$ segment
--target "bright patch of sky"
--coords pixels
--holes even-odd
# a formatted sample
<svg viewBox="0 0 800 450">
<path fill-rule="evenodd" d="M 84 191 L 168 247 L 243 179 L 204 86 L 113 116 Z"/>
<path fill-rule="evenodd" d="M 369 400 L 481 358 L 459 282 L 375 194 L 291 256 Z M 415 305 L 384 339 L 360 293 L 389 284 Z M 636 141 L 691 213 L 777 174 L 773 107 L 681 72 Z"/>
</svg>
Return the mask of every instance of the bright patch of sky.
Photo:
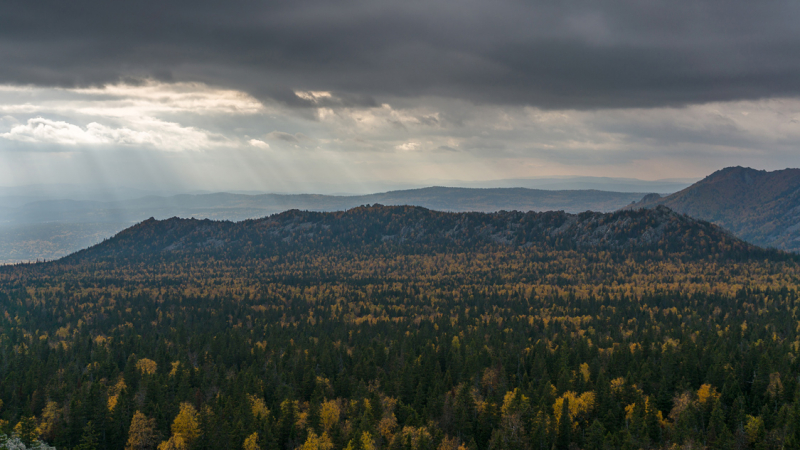
<svg viewBox="0 0 800 450">
<path fill-rule="evenodd" d="M 298 192 L 359 192 L 404 184 L 447 184 L 447 180 L 481 180 L 568 175 L 626 177 L 649 179 L 701 177 L 724 166 L 742 165 L 769 170 L 800 166 L 800 100 L 791 98 L 709 103 L 678 107 L 577 110 L 545 110 L 526 106 L 481 104 L 439 97 L 385 98 L 373 105 L 358 105 L 325 91 L 295 91 L 295 95 L 308 104 L 301 107 L 256 98 L 243 92 L 196 83 L 145 82 L 70 89 L 0 85 L 0 185 L 91 182 L 190 189 L 226 190 L 239 189 Z"/>
</svg>

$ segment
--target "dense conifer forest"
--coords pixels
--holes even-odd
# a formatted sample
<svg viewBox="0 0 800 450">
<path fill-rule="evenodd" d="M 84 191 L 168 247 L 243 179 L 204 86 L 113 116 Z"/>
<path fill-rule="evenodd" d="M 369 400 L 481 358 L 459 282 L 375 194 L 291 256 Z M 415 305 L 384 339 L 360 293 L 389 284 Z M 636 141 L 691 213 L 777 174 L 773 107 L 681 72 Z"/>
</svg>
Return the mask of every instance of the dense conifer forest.
<svg viewBox="0 0 800 450">
<path fill-rule="evenodd" d="M 142 222 L 108 241 L 56 262 L 0 267 L 0 432 L 7 448 L 110 449 L 378 450 L 544 449 L 800 449 L 800 267 L 797 256 L 750 246 L 713 225 L 662 208 L 606 214 L 525 213 L 447 214 L 418 208 L 371 206 L 340 213 L 289 212 L 259 220 L 236 223 L 173 219 Z"/>
</svg>

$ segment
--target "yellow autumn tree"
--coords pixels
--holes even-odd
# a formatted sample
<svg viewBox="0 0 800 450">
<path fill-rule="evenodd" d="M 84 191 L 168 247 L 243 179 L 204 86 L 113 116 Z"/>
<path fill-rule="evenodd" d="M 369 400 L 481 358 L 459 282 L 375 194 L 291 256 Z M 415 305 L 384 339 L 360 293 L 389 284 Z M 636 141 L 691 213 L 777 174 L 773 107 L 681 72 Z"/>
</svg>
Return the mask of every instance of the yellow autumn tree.
<svg viewBox="0 0 800 450">
<path fill-rule="evenodd" d="M 441 442 L 437 450 L 467 450 L 467 447 L 462 443 L 455 437 L 448 437 L 446 436 Z"/>
<path fill-rule="evenodd" d="M 163 442 L 158 446 L 158 450 L 185 450 L 189 447 L 186 442 L 181 435 L 172 435 L 169 440 Z"/>
<path fill-rule="evenodd" d="M 405 426 L 397 433 L 394 436 L 392 445 L 402 447 L 403 443 L 407 440 L 411 441 L 412 448 L 417 448 L 423 440 L 430 442 L 432 439 L 430 432 L 424 427 Z"/>
<path fill-rule="evenodd" d="M 250 402 L 251 408 L 252 413 L 254 418 L 261 420 L 266 419 L 269 417 L 270 412 L 264 400 L 258 396 L 252 395 L 248 396 Z"/>
<path fill-rule="evenodd" d="M 396 417 L 392 412 L 382 418 L 378 424 L 378 431 L 383 438 L 388 442 L 392 441 L 394 431 L 397 427 L 397 421 Z"/>
<path fill-rule="evenodd" d="M 594 392 L 585 392 L 579 396 L 574 391 L 567 391 L 560 397 L 556 399 L 553 406 L 554 414 L 557 423 L 560 423 L 564 400 L 569 399 L 568 408 L 569 420 L 573 427 L 577 425 L 574 421 L 580 416 L 585 415 L 593 409 L 595 404 L 595 396 Z"/>
<path fill-rule="evenodd" d="M 136 364 L 136 368 L 140 373 L 150 375 L 155 374 L 157 370 L 157 363 L 154 361 L 147 358 L 143 358 L 138 360 Z"/>
<path fill-rule="evenodd" d="M 247 437 L 244 442 L 243 446 L 243 450 L 260 450 L 260 446 L 258 444 L 258 433 L 254 431 L 254 433 Z"/>
<path fill-rule="evenodd" d="M 749 415 L 747 415 L 745 423 L 744 428 L 745 433 L 748 439 L 751 444 L 756 442 L 760 440 L 765 433 L 765 426 L 762 418 Z"/>
<path fill-rule="evenodd" d="M 580 372 L 584 382 L 589 382 L 590 378 L 590 368 L 588 364 L 583 362 L 580 366 Z"/>
<path fill-rule="evenodd" d="M 158 445 L 158 450 L 181 450 L 189 448 L 191 445 L 200 434 L 199 416 L 194 406 L 185 402 L 180 405 L 180 410 L 178 414 L 175 418 L 171 427 L 173 435 L 167 440 Z"/>
<path fill-rule="evenodd" d="M 362 434 L 360 441 L 361 441 L 361 450 L 376 450 L 376 446 L 374 440 L 372 436 L 368 431 L 364 431 Z"/>
<path fill-rule="evenodd" d="M 704 384 L 697 390 L 697 400 L 702 406 L 709 405 L 713 405 L 714 402 L 720 395 L 712 385 L 708 384 Z"/>
<path fill-rule="evenodd" d="M 321 406 L 320 414 L 323 427 L 323 430 L 329 431 L 337 424 L 338 424 L 341 413 L 340 403 L 334 400 L 330 400 L 324 402 Z"/>
<path fill-rule="evenodd" d="M 126 445 L 125 450 L 151 450 L 156 448 L 155 420 L 148 418 L 140 411 L 136 411 L 132 419 L 128 435 L 128 439 Z"/>
<path fill-rule="evenodd" d="M 519 388 L 515 388 L 513 391 L 509 391 L 505 394 L 503 404 L 501 408 L 501 411 L 504 417 L 511 415 L 527 408 L 529 401 L 528 397 L 524 396 Z"/>
<path fill-rule="evenodd" d="M 124 378 L 120 376 L 119 381 L 108 389 L 108 408 L 109 412 L 113 411 L 117 404 L 119 396 L 122 391 L 127 388 Z"/>
<path fill-rule="evenodd" d="M 180 407 L 180 411 L 174 420 L 171 429 L 174 435 L 180 435 L 186 442 L 189 446 L 200 434 L 200 425 L 197 410 L 189 403 L 183 402 Z"/>
<path fill-rule="evenodd" d="M 37 425 L 36 418 L 33 416 L 23 416 L 19 423 L 14 428 L 14 432 L 26 446 L 30 446 L 40 437 L 40 431 Z"/>
<path fill-rule="evenodd" d="M 55 433 L 59 423 L 60 423 L 62 416 L 62 410 L 58 407 L 58 403 L 49 400 L 42 412 L 39 427 L 40 433 L 43 439 L 47 440 L 51 440 L 55 438 Z"/>
<path fill-rule="evenodd" d="M 304 444 L 302 445 L 300 450 L 333 450 L 334 445 L 331 439 L 326 432 L 321 435 L 323 436 L 319 436 L 312 430 L 308 432 L 308 436 Z"/>
</svg>

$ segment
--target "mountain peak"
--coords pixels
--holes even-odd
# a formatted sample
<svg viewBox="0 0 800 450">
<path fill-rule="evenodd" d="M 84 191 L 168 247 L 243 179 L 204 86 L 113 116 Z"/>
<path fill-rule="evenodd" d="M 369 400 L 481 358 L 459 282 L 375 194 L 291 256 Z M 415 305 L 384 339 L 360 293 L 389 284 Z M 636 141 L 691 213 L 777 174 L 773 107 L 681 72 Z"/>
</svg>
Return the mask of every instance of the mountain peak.
<svg viewBox="0 0 800 450">
<path fill-rule="evenodd" d="M 677 211 L 700 219 L 707 220 L 730 230 L 738 236 L 757 245 L 793 251 L 800 251 L 800 169 L 788 169 L 773 171 L 759 170 L 738 166 L 725 168 L 715 172 L 686 189 L 662 198 L 645 197 L 630 208 L 651 207 L 657 205 L 665 205 Z"/>
</svg>

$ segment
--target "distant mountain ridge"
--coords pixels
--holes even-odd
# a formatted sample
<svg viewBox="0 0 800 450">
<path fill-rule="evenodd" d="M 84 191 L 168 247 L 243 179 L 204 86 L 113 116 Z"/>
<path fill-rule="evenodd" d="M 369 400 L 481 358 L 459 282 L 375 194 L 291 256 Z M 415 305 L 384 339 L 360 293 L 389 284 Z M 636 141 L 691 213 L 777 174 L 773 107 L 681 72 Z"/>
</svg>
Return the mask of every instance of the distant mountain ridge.
<svg viewBox="0 0 800 450">
<path fill-rule="evenodd" d="M 677 212 L 714 223 L 729 230 L 742 239 L 760 246 L 800 252 L 800 169 L 788 169 L 769 172 L 742 167 L 729 167 L 713 173 L 702 180 L 683 190 L 665 197 L 650 195 L 628 208 L 651 208 L 662 204 Z"/>
<path fill-rule="evenodd" d="M 612 211 L 638 200 L 644 193 L 611 192 L 592 190 L 556 191 L 521 188 L 463 188 L 429 187 L 417 189 L 394 191 L 365 195 L 345 196 L 310 194 L 262 194 L 218 193 L 184 194 L 164 197 L 152 195 L 115 201 L 55 199 L 42 200 L 20 205 L 12 202 L 5 206 L 0 205 L 0 264 L 41 259 L 55 259 L 94 244 L 133 224 L 151 217 L 162 219 L 176 217 L 239 221 L 264 217 L 291 209 L 318 211 L 341 211 L 367 204 L 410 205 L 455 212 L 470 211 L 492 212 L 502 210 L 563 210 L 574 213 L 588 210 Z"/>
<path fill-rule="evenodd" d="M 0 209 L 0 223 L 83 222 L 137 222 L 147 218 L 192 217 L 237 221 L 262 217 L 292 209 L 319 211 L 340 211 L 367 204 L 408 205 L 453 212 L 492 212 L 502 210 L 536 211 L 559 210 L 574 213 L 589 210 L 604 212 L 613 211 L 641 198 L 644 193 L 614 192 L 591 190 L 542 190 L 522 188 L 469 188 L 430 187 L 354 196 L 339 196 L 312 194 L 267 194 L 253 195 L 222 193 L 190 195 L 185 194 L 168 197 L 151 196 L 114 202 L 62 200 L 53 200 L 34 202 L 20 207 Z"/>
<path fill-rule="evenodd" d="M 677 253 L 702 257 L 725 254 L 763 254 L 764 250 L 742 241 L 717 226 L 676 213 L 665 207 L 611 213 L 519 212 L 475 213 L 446 213 L 418 207 L 373 205 L 340 212 L 306 212 L 294 210 L 261 219 L 238 222 L 187 219 L 147 220 L 125 230 L 107 241 L 64 258 L 62 262 L 139 260 L 143 258 L 194 258 L 200 256 L 218 258 L 258 258 L 285 254 L 290 250 L 351 249 L 356 250 L 405 247 L 439 251 L 465 249 L 477 246 L 496 245 L 561 250 L 607 250 L 637 253 Z"/>
</svg>

